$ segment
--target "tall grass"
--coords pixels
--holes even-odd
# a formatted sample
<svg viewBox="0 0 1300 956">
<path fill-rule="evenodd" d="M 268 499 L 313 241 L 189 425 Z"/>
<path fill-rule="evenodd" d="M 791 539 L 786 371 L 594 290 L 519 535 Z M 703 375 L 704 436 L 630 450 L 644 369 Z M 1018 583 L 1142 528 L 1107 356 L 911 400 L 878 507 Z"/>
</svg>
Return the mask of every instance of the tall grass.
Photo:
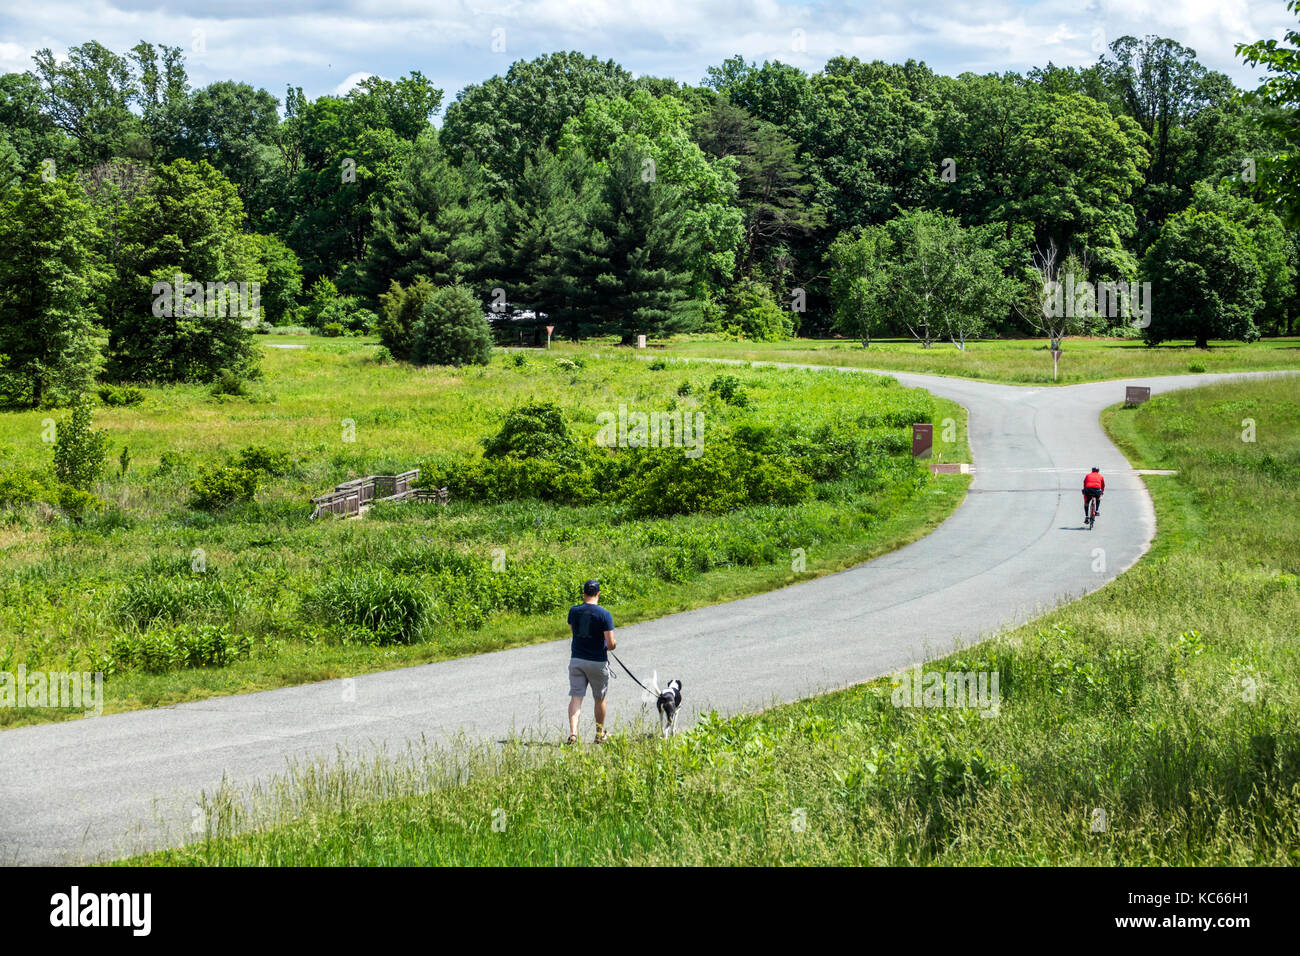
<svg viewBox="0 0 1300 956">
<path fill-rule="evenodd" d="M 853 367 L 936 374 L 1018 384 L 1067 384 L 1118 378 L 1300 367 L 1300 338 L 1269 339 L 1250 344 L 1235 342 L 1212 342 L 1208 350 L 1193 349 L 1189 343 L 1169 343 L 1151 348 L 1134 339 L 1066 339 L 1057 378 L 1053 379 L 1053 361 L 1045 339 L 993 340 L 970 343 L 964 352 L 949 343 L 937 343 L 927 349 L 909 340 L 876 340 L 867 349 L 852 340 L 791 340 L 769 344 L 701 338 L 673 340 L 667 346 L 667 354 Z"/>
</svg>

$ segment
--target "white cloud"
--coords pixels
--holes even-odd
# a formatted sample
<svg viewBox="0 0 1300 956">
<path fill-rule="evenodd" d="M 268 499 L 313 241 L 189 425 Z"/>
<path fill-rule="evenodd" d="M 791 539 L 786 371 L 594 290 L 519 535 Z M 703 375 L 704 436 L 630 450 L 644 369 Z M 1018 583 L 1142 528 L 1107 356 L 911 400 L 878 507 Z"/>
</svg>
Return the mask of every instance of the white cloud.
<svg viewBox="0 0 1300 956">
<path fill-rule="evenodd" d="M 31 52 L 18 43 L 6 42 L 0 42 L 0 72 L 22 72 L 29 68 L 31 63 L 30 58 Z"/>
<path fill-rule="evenodd" d="M 1080 67 L 1095 62 L 1098 36 L 1105 44 L 1124 34 L 1168 36 L 1195 49 L 1205 66 L 1228 73 L 1239 85 L 1253 85 L 1256 73 L 1236 59 L 1233 44 L 1280 36 L 1295 21 L 1282 0 L 1090 0 L 976 0 L 942 7 L 908 0 L 786 0 L 336 0 L 231 0 L 215 10 L 211 0 L 44 0 L 41 4 L 11 5 L 0 27 L 0 70 L 29 69 L 31 53 L 46 45 L 57 53 L 92 38 L 121 53 L 142 39 L 183 47 L 195 86 L 226 78 L 247 81 L 281 96 L 286 85 L 302 86 L 309 96 L 344 92 L 367 75 L 397 76 L 418 69 L 444 89 L 447 102 L 463 87 L 504 71 L 514 60 L 570 49 L 614 60 L 633 71 L 698 83 L 709 66 L 737 53 L 749 59 L 778 59 L 813 71 L 838 54 L 898 62 L 917 58 L 941 73 L 1022 71 L 1049 62 Z M 504 28 L 505 54 L 492 53 L 493 29 Z M 194 30 L 203 30 L 204 51 L 194 52 Z M 795 29 L 804 30 L 802 50 L 793 42 Z"/>
<path fill-rule="evenodd" d="M 338 96 L 344 96 L 362 81 L 376 75 L 368 72 L 354 72 L 348 76 L 334 88 L 333 93 Z"/>
</svg>

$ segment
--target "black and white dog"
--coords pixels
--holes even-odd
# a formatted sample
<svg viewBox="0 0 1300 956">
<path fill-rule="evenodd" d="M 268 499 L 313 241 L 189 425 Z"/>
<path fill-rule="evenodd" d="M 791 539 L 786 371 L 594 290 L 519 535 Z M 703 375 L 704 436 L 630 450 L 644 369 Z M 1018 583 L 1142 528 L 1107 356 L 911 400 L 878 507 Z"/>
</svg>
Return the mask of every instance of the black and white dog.
<svg viewBox="0 0 1300 956">
<path fill-rule="evenodd" d="M 667 738 L 675 733 L 675 722 L 682 699 L 681 689 L 682 685 L 680 680 L 674 679 L 668 683 L 666 689 L 660 690 L 657 685 L 652 683 L 657 694 L 657 709 L 659 714 L 663 737 Z"/>
</svg>

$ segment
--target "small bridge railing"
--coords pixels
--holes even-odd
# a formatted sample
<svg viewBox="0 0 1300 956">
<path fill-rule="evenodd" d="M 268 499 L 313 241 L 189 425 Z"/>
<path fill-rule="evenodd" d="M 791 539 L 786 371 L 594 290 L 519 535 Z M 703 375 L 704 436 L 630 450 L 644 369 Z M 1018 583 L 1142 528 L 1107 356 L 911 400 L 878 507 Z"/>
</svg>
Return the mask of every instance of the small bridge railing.
<svg viewBox="0 0 1300 956">
<path fill-rule="evenodd" d="M 413 469 L 398 475 L 373 475 L 355 479 L 337 485 L 333 491 L 312 499 L 313 509 L 312 520 L 327 514 L 349 516 L 358 515 L 377 501 L 437 501 L 445 505 L 449 498 L 448 489 L 418 489 L 411 486 L 419 477 L 419 469 Z"/>
</svg>

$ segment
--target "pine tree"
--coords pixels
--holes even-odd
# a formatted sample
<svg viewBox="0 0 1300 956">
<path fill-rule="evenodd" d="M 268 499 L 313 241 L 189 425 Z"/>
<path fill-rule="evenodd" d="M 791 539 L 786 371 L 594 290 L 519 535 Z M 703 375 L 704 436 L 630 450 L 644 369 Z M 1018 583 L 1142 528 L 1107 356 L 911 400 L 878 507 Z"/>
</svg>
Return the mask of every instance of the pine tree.
<svg viewBox="0 0 1300 956">
<path fill-rule="evenodd" d="M 433 138 L 422 138 L 395 185 L 379 204 L 361 271 L 360 291 L 374 300 L 394 281 L 405 287 L 421 276 L 441 286 L 459 280 L 479 282 L 499 274 L 499 240 L 498 209 L 489 197 L 477 168 L 471 163 L 460 169 L 452 166 Z"/>
<path fill-rule="evenodd" d="M 716 159 L 731 157 L 735 160 L 738 180 L 738 204 L 745 215 L 745 245 L 738 262 L 738 273 L 752 277 L 758 269 L 780 273 L 782 265 L 788 266 L 786 244 L 810 235 L 815 229 L 825 225 L 825 211 L 811 202 L 812 184 L 805 181 L 805 171 L 797 156 L 797 144 L 774 125 L 755 119 L 748 112 L 724 99 L 719 99 L 708 112 L 695 119 L 694 138 L 707 155 Z"/>
<path fill-rule="evenodd" d="M 407 288 L 391 280 L 388 292 L 380 296 L 381 308 L 377 330 L 382 343 L 397 360 L 410 360 L 414 346 L 416 330 L 425 304 L 437 290 L 436 286 L 421 275 Z"/>
<path fill-rule="evenodd" d="M 491 330 L 484 314 L 481 301 L 465 286 L 456 284 L 435 290 L 424 303 L 415 332 L 412 358 L 415 363 L 460 366 L 470 364 L 489 364 L 493 342 Z"/>
<path fill-rule="evenodd" d="M 563 312 L 572 299 L 572 284 L 566 273 L 566 258 L 582 239 L 585 229 L 580 215 L 593 187 L 589 161 L 579 149 L 562 159 L 547 151 L 541 151 L 526 162 L 523 175 L 503 204 L 502 227 L 503 262 L 500 277 L 511 306 L 552 316 Z"/>
<path fill-rule="evenodd" d="M 684 227 L 683 202 L 678 190 L 645 174 L 643 163 L 633 146 L 612 157 L 599 191 L 584 199 L 579 208 L 585 227 L 566 253 L 566 271 L 572 284 L 569 299 L 558 316 L 575 337 L 617 333 L 627 345 L 639 334 L 658 336 L 694 330 L 700 323 L 700 302 L 692 297 L 693 279 L 692 262 L 699 252 Z"/>
</svg>

